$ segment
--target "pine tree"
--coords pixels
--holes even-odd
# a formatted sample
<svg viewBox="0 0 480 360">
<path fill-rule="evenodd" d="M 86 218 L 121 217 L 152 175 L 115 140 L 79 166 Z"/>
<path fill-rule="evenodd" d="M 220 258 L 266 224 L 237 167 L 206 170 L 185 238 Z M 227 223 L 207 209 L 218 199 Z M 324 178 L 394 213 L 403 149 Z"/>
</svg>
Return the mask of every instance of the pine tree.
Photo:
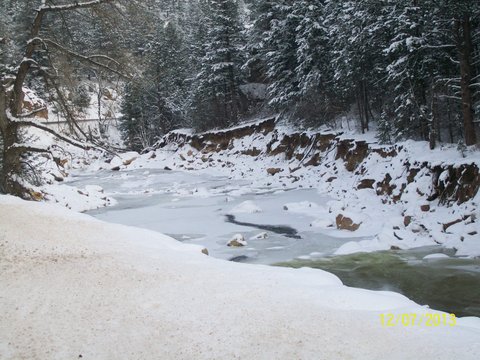
<svg viewBox="0 0 480 360">
<path fill-rule="evenodd" d="M 152 145 L 163 135 L 179 126 L 184 118 L 184 104 L 186 100 L 186 89 L 184 80 L 186 71 L 186 53 L 183 45 L 182 38 L 173 22 L 168 20 L 164 23 L 160 23 L 155 34 L 151 38 L 147 44 L 144 53 L 146 60 L 144 75 L 127 86 L 122 109 L 123 116 L 121 120 L 123 137 L 127 144 L 134 149 L 143 149 Z"/>
<path fill-rule="evenodd" d="M 327 4 L 327 18 L 326 22 L 333 51 L 332 62 L 335 86 L 338 94 L 344 99 L 345 107 L 355 102 L 362 132 L 369 129 L 369 124 L 373 117 L 374 104 L 383 91 L 378 85 L 378 80 L 384 76 L 385 63 L 382 53 L 387 30 L 384 26 L 384 9 L 389 0 L 378 2 L 345 0 L 337 1 L 330 0 Z"/>
<path fill-rule="evenodd" d="M 254 82 L 263 83 L 267 81 L 267 75 L 266 54 L 268 51 L 265 40 L 268 39 L 271 29 L 271 21 L 274 17 L 274 8 L 276 1 L 268 0 L 262 0 L 253 2 L 251 9 L 249 24 L 247 31 L 246 30 L 247 42 L 245 48 L 247 53 L 246 62 L 243 69 L 246 69 L 249 81 Z"/>
<path fill-rule="evenodd" d="M 333 104 L 337 102 L 336 97 L 332 92 L 333 71 L 330 62 L 332 50 L 330 46 L 329 35 L 325 23 L 325 2 L 314 0 L 303 0 L 294 2 L 293 13 L 298 19 L 298 25 L 296 29 L 296 58 L 297 66 L 295 70 L 298 87 L 298 100 L 295 109 L 295 115 L 309 121 L 309 124 L 318 125 L 331 120 L 336 114 Z"/>
<path fill-rule="evenodd" d="M 209 0 L 206 4 L 205 20 L 209 27 L 206 35 L 203 49 L 204 55 L 199 65 L 200 69 L 195 82 L 196 91 L 193 95 L 192 108 L 192 116 L 195 126 L 199 128 L 225 127 L 236 123 L 243 109 L 238 87 L 241 81 L 241 67 L 242 63 L 241 54 L 242 40 L 237 1 L 231 0 Z"/>
<path fill-rule="evenodd" d="M 297 15 L 293 13 L 293 1 L 289 0 L 282 0 L 273 6 L 273 14 L 270 21 L 270 30 L 264 39 L 266 52 L 265 54 L 269 84 L 270 105 L 277 109 L 285 109 L 294 104 L 298 100 L 299 94 L 299 85 L 296 70 L 298 66 L 297 55 L 298 47 L 296 34 L 296 30 L 299 24 L 299 19 Z"/>
</svg>

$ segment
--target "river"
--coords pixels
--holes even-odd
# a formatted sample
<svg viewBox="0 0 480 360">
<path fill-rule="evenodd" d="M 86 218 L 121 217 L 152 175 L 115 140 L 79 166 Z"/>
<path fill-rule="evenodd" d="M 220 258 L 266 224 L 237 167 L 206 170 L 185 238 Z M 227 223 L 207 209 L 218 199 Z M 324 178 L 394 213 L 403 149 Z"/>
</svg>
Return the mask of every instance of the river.
<svg viewBox="0 0 480 360">
<path fill-rule="evenodd" d="M 362 238 L 337 237 L 311 226 L 312 218 L 307 211 L 290 211 L 300 204 L 307 210 L 309 206 L 326 203 L 329 198 L 313 189 L 255 187 L 247 180 L 233 180 L 204 173 L 143 169 L 119 172 L 105 171 L 94 173 L 75 174 L 68 183 L 76 186 L 97 185 L 102 187 L 106 194 L 118 200 L 116 205 L 87 212 L 93 216 L 102 220 L 154 230 L 167 234 L 182 242 L 201 245 L 208 249 L 210 256 L 239 262 L 296 267 L 304 266 L 323 269 L 336 274 L 346 285 L 376 290 L 390 290 L 402 293 L 420 304 L 462 316 L 480 316 L 480 259 L 463 259 L 454 257 L 454 253 L 438 247 L 421 248 L 413 250 L 355 254 L 346 256 L 333 256 L 334 251 L 346 242 Z M 245 247 L 237 248 L 227 246 L 227 242 L 238 232 L 249 242 Z M 423 259 L 427 254 L 443 253 L 450 257 Z"/>
</svg>

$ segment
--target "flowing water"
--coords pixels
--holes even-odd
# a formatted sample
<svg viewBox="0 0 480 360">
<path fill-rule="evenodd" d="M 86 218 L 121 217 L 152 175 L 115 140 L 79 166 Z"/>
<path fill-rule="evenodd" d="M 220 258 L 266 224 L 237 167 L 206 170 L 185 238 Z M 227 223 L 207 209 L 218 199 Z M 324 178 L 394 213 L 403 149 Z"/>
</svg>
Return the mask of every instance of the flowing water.
<svg viewBox="0 0 480 360">
<path fill-rule="evenodd" d="M 423 257 L 429 254 L 442 252 L 436 247 L 430 247 L 406 251 L 366 253 L 360 253 L 344 256 L 329 257 L 315 260 L 294 260 L 277 264 L 278 266 L 318 268 L 333 273 L 339 277 L 345 285 L 375 290 L 387 290 L 401 293 L 418 303 L 461 316 L 480 316 L 480 259 L 461 259 L 453 257 L 424 260 Z"/>
<path fill-rule="evenodd" d="M 296 267 L 305 267 L 319 268 L 336 274 L 346 285 L 376 290 L 390 290 L 402 293 L 418 303 L 428 305 L 433 308 L 454 313 L 458 316 L 480 316 L 480 259 L 462 259 L 454 257 L 454 253 L 443 250 L 439 246 L 407 251 L 395 251 L 357 254 L 345 256 L 332 256 L 334 251 L 346 242 L 362 238 L 338 238 L 310 226 L 313 218 L 303 213 L 289 211 L 290 204 L 299 202 L 322 204 L 330 199 L 318 194 L 315 189 L 275 189 L 255 186 L 249 182 L 201 174 L 158 170 L 134 170 L 126 172 L 106 172 L 78 175 L 69 183 L 81 187 L 88 185 L 99 185 L 104 188 L 105 193 L 118 201 L 117 205 L 88 212 L 93 216 L 102 220 L 141 227 L 165 233 L 183 242 L 202 245 L 207 248 L 211 256 L 241 262 Z M 239 232 L 248 240 L 248 246 L 241 248 L 233 248 L 226 245 L 229 239 Z M 262 211 L 258 212 L 234 212 L 235 208 L 246 201 L 252 202 Z M 451 257 L 427 260 L 423 259 L 427 254 L 443 252 Z M 262 232 L 268 233 L 267 239 L 255 237 Z"/>
</svg>

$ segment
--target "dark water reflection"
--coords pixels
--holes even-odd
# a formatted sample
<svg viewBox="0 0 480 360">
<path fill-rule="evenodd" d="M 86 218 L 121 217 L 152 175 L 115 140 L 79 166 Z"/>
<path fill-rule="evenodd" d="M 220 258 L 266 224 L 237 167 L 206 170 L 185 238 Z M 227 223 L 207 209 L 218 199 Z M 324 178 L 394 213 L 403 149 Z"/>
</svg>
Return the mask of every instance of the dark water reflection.
<svg viewBox="0 0 480 360">
<path fill-rule="evenodd" d="M 319 268 L 333 273 L 339 277 L 345 285 L 375 290 L 389 290 L 401 293 L 418 303 L 439 310 L 454 313 L 458 316 L 480 316 L 480 259 L 464 259 L 454 258 L 423 260 L 421 259 L 430 252 L 390 252 L 364 253 L 313 260 L 297 260 L 281 263 L 276 265 L 296 268 L 303 267 Z"/>
</svg>

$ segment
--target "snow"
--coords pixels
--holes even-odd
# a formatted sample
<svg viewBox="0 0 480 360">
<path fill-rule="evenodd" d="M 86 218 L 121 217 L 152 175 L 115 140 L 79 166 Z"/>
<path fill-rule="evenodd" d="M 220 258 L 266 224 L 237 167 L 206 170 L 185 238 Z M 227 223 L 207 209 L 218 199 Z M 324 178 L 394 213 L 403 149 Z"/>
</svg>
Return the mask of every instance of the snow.
<svg viewBox="0 0 480 360">
<path fill-rule="evenodd" d="M 2 314 L 0 325 L 0 358 L 5 359 L 30 358 L 142 358 L 250 358 L 301 359 L 338 358 L 377 359 L 433 358 L 440 359 L 476 359 L 480 350 L 480 322 L 478 318 L 460 318 L 456 327 L 382 327 L 379 320 L 380 313 L 437 313 L 432 310 L 416 304 L 399 294 L 383 291 L 377 292 L 345 287 L 336 276 L 320 270 L 278 268 L 221 261 L 202 254 L 201 247 L 182 244 L 164 235 L 146 230 L 101 222 L 85 215 L 67 211 L 61 206 L 26 202 L 7 196 L 0 196 L 0 307 Z"/>
<path fill-rule="evenodd" d="M 248 244 L 243 235 L 241 234 L 235 234 L 230 240 L 227 244 L 227 246 L 239 247 L 243 246 L 247 246 Z"/>
<path fill-rule="evenodd" d="M 258 213 L 262 212 L 262 209 L 252 201 L 248 200 L 249 201 L 245 201 L 231 209 L 230 213 L 236 214 L 234 213 Z"/>
<path fill-rule="evenodd" d="M 234 214 L 238 221 L 279 225 L 290 224 L 299 231 L 312 231 L 340 240 L 333 252 L 340 254 L 386 250 L 393 248 L 407 249 L 440 244 L 447 248 L 455 249 L 458 255 L 473 257 L 480 256 L 479 223 L 471 219 L 480 218 L 478 207 L 479 197 L 462 204 L 441 205 L 438 200 L 429 201 L 428 197 L 432 190 L 432 179 L 429 172 L 419 165 L 426 163 L 431 167 L 480 163 L 478 151 L 470 149 L 461 154 L 455 146 L 441 145 L 432 152 L 426 142 L 405 141 L 392 148 L 376 144 L 374 133 L 358 134 L 355 129 L 350 130 L 342 119 L 343 132 L 337 135 L 332 129 L 327 132 L 338 141 L 352 141 L 353 149 L 359 146 L 358 141 L 366 141 L 371 151 L 354 172 L 347 171 L 343 158 L 337 158 L 336 151 L 322 152 L 319 166 L 305 166 L 306 162 L 314 155 L 312 149 L 296 147 L 296 155 L 286 160 L 284 151 L 274 156 L 267 154 L 266 144 L 271 143 L 273 152 L 279 146 L 282 138 L 301 131 L 286 124 L 277 124 L 273 132 L 258 132 L 232 140 L 227 150 L 204 152 L 187 145 L 170 144 L 146 154 L 126 153 L 114 158 L 107 165 L 102 157 L 90 160 L 87 168 L 75 165 L 70 172 L 76 175 L 80 167 L 83 174 L 94 176 L 101 169 L 119 169 L 124 181 L 121 188 L 96 195 L 98 202 L 91 201 L 84 209 L 113 203 L 116 196 L 147 194 L 177 194 L 167 201 L 181 203 L 185 199 L 200 198 L 213 211 L 220 209 L 220 222 L 211 216 L 202 217 L 202 221 L 212 225 L 208 228 L 198 222 L 198 211 L 187 211 L 179 206 L 164 214 L 167 209 L 161 210 L 162 218 L 173 219 L 163 228 L 153 228 L 154 218 L 144 222 L 135 222 L 129 218 L 145 216 L 138 214 L 126 214 L 121 218 L 103 218 L 117 222 L 126 221 L 129 225 L 143 226 L 171 234 L 177 234 L 179 225 L 175 218 L 188 219 L 188 225 L 181 225 L 192 232 L 184 231 L 183 235 L 201 234 L 216 240 L 205 241 L 208 248 L 217 246 L 211 242 L 224 243 L 240 229 L 232 228 L 225 232 L 222 215 Z M 194 186 L 184 186 L 181 180 L 175 180 L 159 191 L 154 172 L 166 168 L 204 178 Z M 371 179 L 377 183 L 383 181 L 387 175 L 391 177 L 392 195 L 378 195 L 375 188 L 356 189 L 362 179 Z M 336 220 L 338 215 L 346 216 L 361 227 L 354 232 L 337 229 Z M 420 170 L 412 183 L 406 183 L 405 163 L 418 164 Z M 256 119 L 249 123 L 215 132 L 221 134 L 259 124 L 267 119 Z M 272 192 L 273 201 L 261 202 L 250 195 L 263 193 Z M 234 185 L 224 184 L 213 190 L 209 185 L 213 179 L 226 179 Z M 292 258 L 316 251 L 330 253 L 330 249 L 307 249 L 303 254 L 294 253 Z M 466 219 L 444 230 L 441 226 L 458 219 Z M 296 190 L 301 190 L 319 194 L 304 198 Z M 317 135 L 314 130 L 302 131 L 309 139 Z M 128 175 L 135 171 L 150 172 L 142 177 Z M 391 200 L 404 187 L 401 201 Z M 177 130 L 175 134 L 192 136 L 191 131 Z M 259 156 L 250 156 L 244 152 L 255 148 Z M 289 198 L 280 205 L 287 211 L 278 211 L 278 200 Z M 384 156 L 382 152 L 396 151 L 396 156 Z M 269 175 L 268 169 L 279 169 L 275 175 Z M 421 211 L 422 205 L 429 205 L 430 211 Z M 444 170 L 439 179 L 444 181 L 447 175 Z M 223 197 L 222 204 L 211 197 Z M 411 217 L 411 224 L 404 222 L 407 217 Z M 226 238 L 219 239 L 221 231 Z M 288 245 L 281 243 L 269 247 Z M 352 240 L 357 244 L 345 244 Z M 255 234 L 249 232 L 248 239 Z"/>
<path fill-rule="evenodd" d="M 444 259 L 449 258 L 449 256 L 445 254 L 441 253 L 433 253 L 435 254 L 430 254 L 424 257 L 423 260 L 427 260 Z"/>
</svg>

